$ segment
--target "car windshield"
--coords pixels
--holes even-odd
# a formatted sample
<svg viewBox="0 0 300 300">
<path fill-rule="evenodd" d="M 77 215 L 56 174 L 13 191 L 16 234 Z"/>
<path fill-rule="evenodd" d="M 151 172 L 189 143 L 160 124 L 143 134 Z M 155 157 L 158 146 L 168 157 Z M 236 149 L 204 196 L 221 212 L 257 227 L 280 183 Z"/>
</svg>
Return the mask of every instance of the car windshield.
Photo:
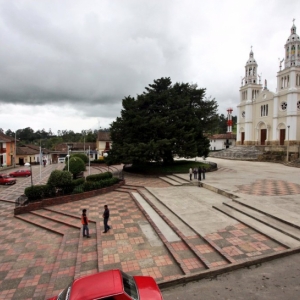
<svg viewBox="0 0 300 300">
<path fill-rule="evenodd" d="M 139 300 L 138 290 L 137 289 L 136 284 L 132 276 L 130 276 L 122 272 L 121 271 L 122 275 L 124 288 L 124 291 L 134 300 Z"/>
<path fill-rule="evenodd" d="M 58 295 L 57 300 L 68 300 L 70 296 L 71 288 L 72 284 L 73 283 L 69 284 L 70 285 L 66 288 Z"/>
</svg>

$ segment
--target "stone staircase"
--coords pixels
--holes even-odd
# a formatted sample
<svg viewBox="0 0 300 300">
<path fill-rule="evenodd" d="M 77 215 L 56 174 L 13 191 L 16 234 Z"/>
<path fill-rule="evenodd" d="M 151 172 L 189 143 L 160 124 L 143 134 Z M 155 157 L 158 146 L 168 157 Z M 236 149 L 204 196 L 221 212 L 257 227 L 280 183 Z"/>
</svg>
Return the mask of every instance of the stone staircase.
<svg viewBox="0 0 300 300">
<path fill-rule="evenodd" d="M 284 164 L 287 166 L 300 168 L 300 158 L 297 159 L 286 163 Z"/>
<path fill-rule="evenodd" d="M 96 238 L 87 239 L 82 237 L 80 217 L 53 210 L 50 208 L 48 209 L 43 209 L 15 216 L 17 218 L 33 225 L 55 233 L 61 236 L 61 240 L 60 247 L 56 255 L 56 259 L 54 263 L 50 280 L 46 293 L 46 298 L 61 291 L 60 282 L 62 278 L 61 274 L 67 274 L 72 279 L 91 274 L 102 270 L 101 262 L 102 260 L 102 251 L 100 235 L 100 229 L 99 224 L 90 220 L 89 227 L 91 235 Z"/>
<path fill-rule="evenodd" d="M 295 218 L 286 219 L 284 210 L 271 214 L 264 205 L 252 204 L 240 199 L 234 199 L 225 202 L 221 205 L 214 205 L 213 208 L 214 208 L 230 217 L 235 219 L 240 222 L 269 237 L 273 240 L 288 248 L 296 248 L 300 246 L 300 222 L 295 214 Z"/>
<path fill-rule="evenodd" d="M 228 149 L 216 152 L 210 152 L 209 155 L 211 157 L 241 160 L 257 160 L 259 155 L 263 155 L 263 152 L 259 150 L 254 146 L 234 146 L 236 147 L 228 148 Z"/>
</svg>

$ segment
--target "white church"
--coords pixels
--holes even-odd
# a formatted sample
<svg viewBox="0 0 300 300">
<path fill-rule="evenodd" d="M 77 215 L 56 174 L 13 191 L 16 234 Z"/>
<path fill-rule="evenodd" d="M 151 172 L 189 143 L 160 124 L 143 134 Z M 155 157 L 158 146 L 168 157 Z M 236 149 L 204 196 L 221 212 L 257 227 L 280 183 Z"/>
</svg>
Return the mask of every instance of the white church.
<svg viewBox="0 0 300 300">
<path fill-rule="evenodd" d="M 237 119 L 237 136 L 236 145 L 256 146 L 264 146 L 264 150 L 268 151 L 268 147 L 273 149 L 277 148 L 277 151 L 289 151 L 295 154 L 299 153 L 300 139 L 300 39 L 296 32 L 296 26 L 293 24 L 290 35 L 287 40 L 285 46 L 285 57 L 280 63 L 279 70 L 277 74 L 277 88 L 275 93 L 268 90 L 266 80 L 262 86 L 260 77 L 258 74 L 258 65 L 255 59 L 252 49 L 245 67 L 245 74 L 242 80 L 240 91 L 240 102 L 238 106 Z"/>
</svg>

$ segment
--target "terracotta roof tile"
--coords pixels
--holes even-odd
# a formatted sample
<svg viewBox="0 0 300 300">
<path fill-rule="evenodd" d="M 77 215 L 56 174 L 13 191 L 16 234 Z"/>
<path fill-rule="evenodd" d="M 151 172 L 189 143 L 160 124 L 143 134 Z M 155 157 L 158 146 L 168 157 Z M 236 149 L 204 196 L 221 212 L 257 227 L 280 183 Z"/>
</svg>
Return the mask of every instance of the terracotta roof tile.
<svg viewBox="0 0 300 300">
<path fill-rule="evenodd" d="M 99 131 L 98 134 L 98 138 L 97 136 L 98 141 L 111 141 L 110 132 L 108 131 Z"/>
</svg>

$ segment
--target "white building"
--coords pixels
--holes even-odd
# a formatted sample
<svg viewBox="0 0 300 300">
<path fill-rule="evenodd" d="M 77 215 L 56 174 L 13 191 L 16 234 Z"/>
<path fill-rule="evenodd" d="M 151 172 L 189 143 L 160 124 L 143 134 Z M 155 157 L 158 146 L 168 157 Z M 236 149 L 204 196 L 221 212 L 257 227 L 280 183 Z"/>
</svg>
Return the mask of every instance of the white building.
<svg viewBox="0 0 300 300">
<path fill-rule="evenodd" d="M 228 133 L 224 134 L 216 134 L 208 137 L 208 138 L 210 141 L 210 150 L 213 151 L 222 150 L 233 147 L 235 146 L 236 138 L 236 134 Z"/>
<path fill-rule="evenodd" d="M 245 75 L 242 81 L 240 92 L 240 102 L 238 106 L 237 121 L 237 145 L 250 145 L 275 146 L 279 149 L 286 151 L 288 147 L 291 152 L 298 152 L 300 143 L 300 39 L 296 32 L 296 27 L 293 23 L 290 34 L 284 46 L 285 50 L 285 57 L 280 63 L 279 70 L 277 74 L 277 87 L 276 92 L 269 91 L 267 85 L 267 80 L 262 86 L 260 77 L 258 74 L 258 65 L 255 59 L 252 49 L 245 67 Z M 279 56 L 275 54 L 276 59 Z"/>
</svg>

